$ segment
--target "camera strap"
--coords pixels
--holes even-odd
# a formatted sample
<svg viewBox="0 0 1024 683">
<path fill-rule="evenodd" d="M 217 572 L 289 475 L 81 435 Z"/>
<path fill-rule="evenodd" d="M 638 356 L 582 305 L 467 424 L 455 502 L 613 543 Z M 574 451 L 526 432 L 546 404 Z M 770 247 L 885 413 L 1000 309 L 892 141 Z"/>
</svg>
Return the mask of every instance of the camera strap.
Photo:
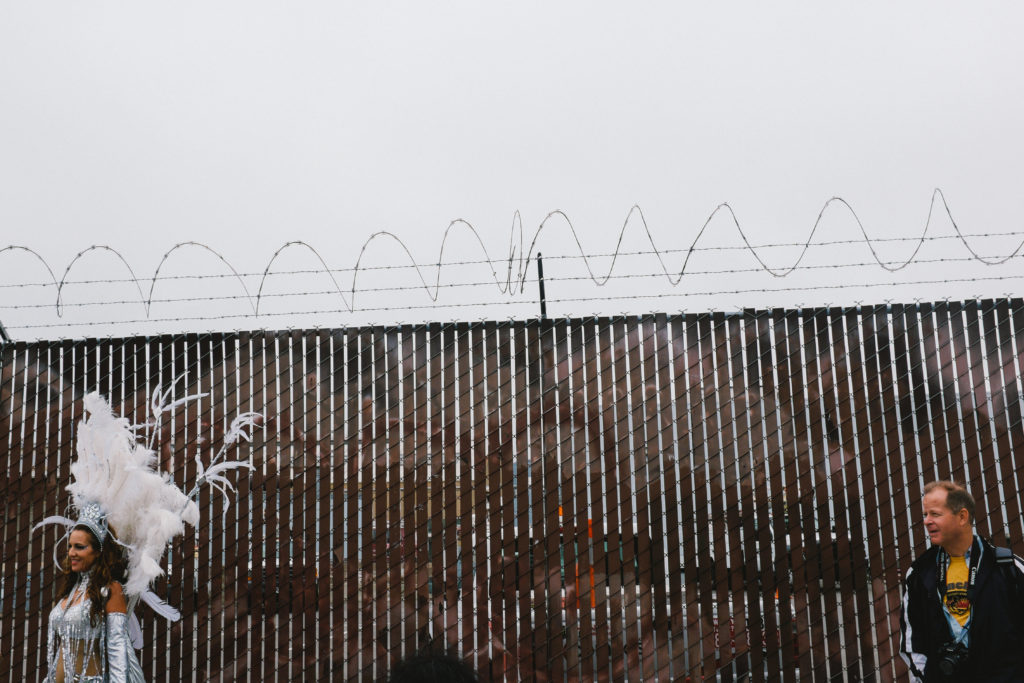
<svg viewBox="0 0 1024 683">
<path fill-rule="evenodd" d="M 968 576 L 967 599 L 973 603 L 974 591 L 983 548 L 976 536 L 972 545 L 969 572 Z M 947 590 L 946 580 L 947 572 L 950 560 L 950 556 L 945 549 L 940 547 L 936 558 L 938 579 L 937 584 L 937 588 L 944 601 Z"/>
</svg>

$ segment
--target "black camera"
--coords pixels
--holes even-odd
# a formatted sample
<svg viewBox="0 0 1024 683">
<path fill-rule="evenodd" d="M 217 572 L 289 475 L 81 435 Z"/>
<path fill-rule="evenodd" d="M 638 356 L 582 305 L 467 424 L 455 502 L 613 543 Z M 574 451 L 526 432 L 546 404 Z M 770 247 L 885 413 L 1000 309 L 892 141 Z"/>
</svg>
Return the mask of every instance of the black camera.
<svg viewBox="0 0 1024 683">
<path fill-rule="evenodd" d="M 936 657 L 938 663 L 937 666 L 942 675 L 946 677 L 953 677 L 959 672 L 963 664 L 967 661 L 968 655 L 968 649 L 961 642 L 950 642 L 943 645 L 939 650 Z"/>
</svg>

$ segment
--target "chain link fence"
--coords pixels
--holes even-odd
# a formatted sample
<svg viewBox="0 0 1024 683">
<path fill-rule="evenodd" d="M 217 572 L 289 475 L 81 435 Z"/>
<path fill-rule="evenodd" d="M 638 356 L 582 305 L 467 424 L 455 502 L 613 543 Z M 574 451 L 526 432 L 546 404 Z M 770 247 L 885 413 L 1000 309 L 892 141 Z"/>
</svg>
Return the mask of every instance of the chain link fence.
<svg viewBox="0 0 1024 683">
<path fill-rule="evenodd" d="M 149 680 L 378 680 L 396 659 L 428 645 L 454 647 L 489 680 L 510 681 L 891 680 L 905 676 L 897 651 L 900 575 L 927 543 L 919 517 L 924 482 L 949 476 L 966 482 L 979 502 L 980 531 L 1022 553 L 1021 510 L 1023 299 L 1002 299 L 913 305 L 427 325 L 3 344 L 0 383 L 0 456 L 4 513 L 0 625 L 0 677 L 35 680 L 44 676 L 46 620 L 55 599 L 55 532 L 30 530 L 43 517 L 67 512 L 70 461 L 84 393 L 99 390 L 132 422 L 145 422 L 149 397 L 159 384 L 175 398 L 201 393 L 150 430 L 163 467 L 183 487 L 196 477 L 195 455 L 215 451 L 231 418 L 247 410 L 264 415 L 254 439 L 231 454 L 251 460 L 256 470 L 236 473 L 237 495 L 201 494 L 202 522 L 172 546 L 158 592 L 183 613 L 173 625 L 138 607 L 146 644 L 139 655 Z"/>
</svg>

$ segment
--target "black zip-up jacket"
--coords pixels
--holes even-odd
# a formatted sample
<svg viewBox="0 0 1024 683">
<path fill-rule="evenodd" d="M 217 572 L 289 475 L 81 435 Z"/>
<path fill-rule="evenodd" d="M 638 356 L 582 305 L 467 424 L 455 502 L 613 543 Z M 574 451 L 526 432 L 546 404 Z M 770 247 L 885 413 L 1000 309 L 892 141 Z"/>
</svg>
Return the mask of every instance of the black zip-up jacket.
<svg viewBox="0 0 1024 683">
<path fill-rule="evenodd" d="M 910 669 L 912 679 L 927 683 L 950 680 L 983 683 L 1024 683 L 1024 616 L 1021 612 L 1024 587 L 1024 563 L 1014 557 L 1013 563 L 997 565 L 995 547 L 977 535 L 973 553 L 978 551 L 979 540 L 984 547 L 978 570 L 971 608 L 968 661 L 959 678 L 947 679 L 939 670 L 936 655 L 940 648 L 952 638 L 938 590 L 937 556 L 939 548 L 934 546 L 914 561 L 905 578 L 901 623 L 901 652 Z"/>
</svg>

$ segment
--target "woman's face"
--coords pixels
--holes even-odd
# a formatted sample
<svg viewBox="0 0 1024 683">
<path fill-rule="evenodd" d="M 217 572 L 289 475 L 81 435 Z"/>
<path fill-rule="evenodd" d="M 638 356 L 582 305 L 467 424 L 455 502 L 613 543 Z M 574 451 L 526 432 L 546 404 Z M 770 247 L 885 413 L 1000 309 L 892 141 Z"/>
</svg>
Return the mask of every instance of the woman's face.
<svg viewBox="0 0 1024 683">
<path fill-rule="evenodd" d="M 89 533 L 81 529 L 74 529 L 69 536 L 68 555 L 70 563 L 70 569 L 75 572 L 81 572 L 88 571 L 95 562 L 99 554 L 98 549 L 93 546 L 91 537 Z"/>
</svg>

